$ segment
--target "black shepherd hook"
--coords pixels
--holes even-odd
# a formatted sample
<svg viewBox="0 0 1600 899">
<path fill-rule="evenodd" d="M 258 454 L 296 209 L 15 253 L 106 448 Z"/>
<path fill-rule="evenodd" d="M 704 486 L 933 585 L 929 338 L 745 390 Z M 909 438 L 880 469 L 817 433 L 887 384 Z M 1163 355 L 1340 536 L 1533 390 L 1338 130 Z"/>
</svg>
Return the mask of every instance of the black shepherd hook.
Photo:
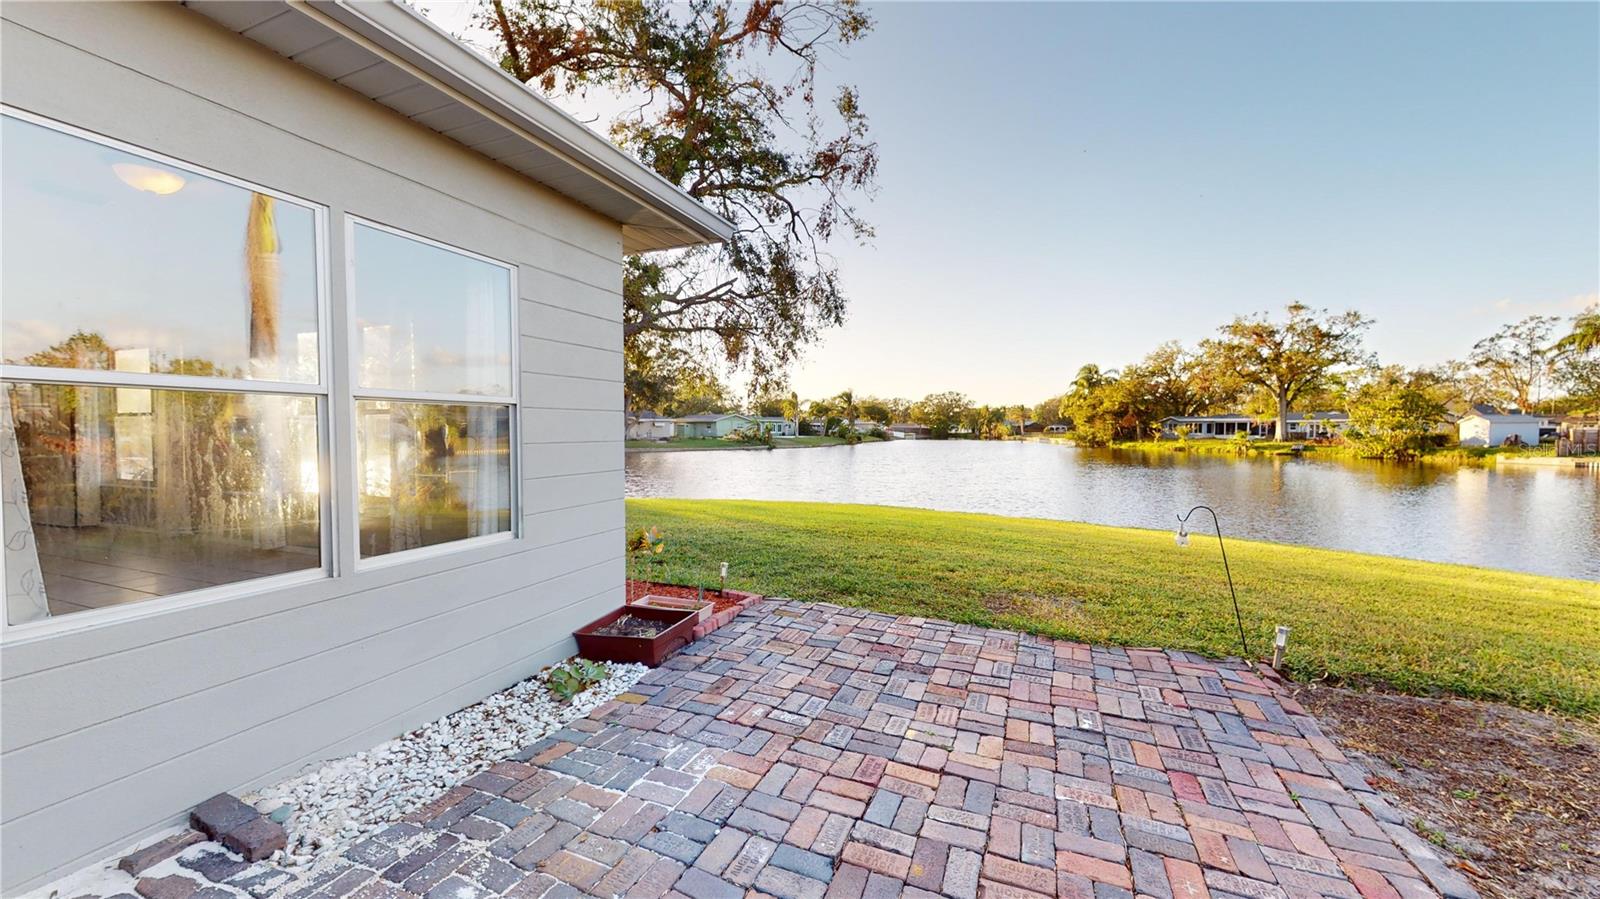
<svg viewBox="0 0 1600 899">
<path fill-rule="evenodd" d="M 1195 511 L 1204 510 L 1212 515 L 1232 600 L 1244 657 L 1248 661 L 1250 656 L 1236 594 L 1232 580 L 1217 514 L 1213 509 L 1205 505 L 1197 505 L 1184 514 L 1177 517 L 1179 522 L 1177 538 L 1180 546 L 1187 546 L 1188 533 L 1185 526 L 1188 519 Z"/>
</svg>

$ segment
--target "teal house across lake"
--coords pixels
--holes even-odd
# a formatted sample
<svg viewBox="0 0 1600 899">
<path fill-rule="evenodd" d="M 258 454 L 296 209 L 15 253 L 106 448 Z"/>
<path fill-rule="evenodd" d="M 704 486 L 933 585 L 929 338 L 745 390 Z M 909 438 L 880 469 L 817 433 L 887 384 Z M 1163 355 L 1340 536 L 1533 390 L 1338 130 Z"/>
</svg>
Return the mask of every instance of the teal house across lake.
<svg viewBox="0 0 1600 899">
<path fill-rule="evenodd" d="M 709 413 L 675 418 L 677 438 L 718 438 L 725 437 L 737 430 L 753 427 L 757 423 L 754 418 L 742 414 L 732 413 Z"/>
</svg>

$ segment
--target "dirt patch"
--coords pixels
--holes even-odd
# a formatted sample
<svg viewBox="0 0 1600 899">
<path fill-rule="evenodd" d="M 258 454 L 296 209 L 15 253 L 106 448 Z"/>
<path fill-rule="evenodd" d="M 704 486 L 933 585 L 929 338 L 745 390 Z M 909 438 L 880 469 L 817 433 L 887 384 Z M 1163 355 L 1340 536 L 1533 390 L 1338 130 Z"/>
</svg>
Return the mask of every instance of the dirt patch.
<svg viewBox="0 0 1600 899">
<path fill-rule="evenodd" d="M 627 594 L 629 601 L 647 595 L 655 595 L 691 599 L 701 598 L 700 588 L 666 584 L 629 579 L 627 586 Z M 703 598 L 713 603 L 713 612 L 720 612 L 726 609 L 737 607 L 738 601 L 735 597 L 723 595 L 720 591 L 713 589 L 706 589 Z"/>
<path fill-rule="evenodd" d="M 1396 797 L 1415 830 L 1431 841 L 1445 845 L 1466 861 L 1463 866 L 1485 897 L 1600 896 L 1600 733 L 1594 725 L 1482 702 L 1408 697 L 1315 685 L 1296 687 L 1296 698 L 1335 734 L 1343 747 L 1361 756 L 1376 777 L 1379 788 Z"/>
</svg>

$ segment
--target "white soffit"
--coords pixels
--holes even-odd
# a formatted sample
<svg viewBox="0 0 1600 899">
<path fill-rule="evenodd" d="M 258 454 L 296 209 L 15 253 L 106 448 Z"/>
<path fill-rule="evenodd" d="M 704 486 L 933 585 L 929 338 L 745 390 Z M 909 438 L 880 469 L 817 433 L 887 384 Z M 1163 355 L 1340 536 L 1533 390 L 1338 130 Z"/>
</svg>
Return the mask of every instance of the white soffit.
<svg viewBox="0 0 1600 899">
<path fill-rule="evenodd" d="M 625 251 L 630 253 L 718 242 L 732 237 L 732 225 L 440 29 L 411 8 L 388 0 L 308 0 L 186 0 L 187 7 L 303 66 L 550 188 L 622 224 Z"/>
</svg>

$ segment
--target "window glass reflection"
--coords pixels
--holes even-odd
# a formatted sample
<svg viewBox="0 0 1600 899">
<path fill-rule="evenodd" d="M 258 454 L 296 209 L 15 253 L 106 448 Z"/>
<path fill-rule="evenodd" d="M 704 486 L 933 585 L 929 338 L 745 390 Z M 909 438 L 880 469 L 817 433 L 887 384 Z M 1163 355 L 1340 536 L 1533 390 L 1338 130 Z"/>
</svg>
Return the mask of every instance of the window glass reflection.
<svg viewBox="0 0 1600 899">
<path fill-rule="evenodd" d="M 7 590 L 8 620 L 13 624 L 322 566 L 317 402 L 316 398 L 210 392 L 7 383 L 0 439 L 0 485 L 5 489 L 5 566 L 33 576 L 26 590 Z"/>
<path fill-rule="evenodd" d="M 363 558 L 511 530 L 510 408 L 506 406 L 393 402 L 365 400 L 356 402 L 360 523 L 360 551 Z"/>
<path fill-rule="evenodd" d="M 354 275 L 350 287 L 355 305 L 360 387 L 432 393 L 453 393 L 480 396 L 510 396 L 512 392 L 511 352 L 514 338 L 510 274 L 505 267 L 358 223 L 354 228 Z"/>
<path fill-rule="evenodd" d="M 0 357 L 10 364 L 315 383 L 318 379 L 317 261 L 315 215 L 310 208 L 5 115 L 0 120 L 4 157 L 0 170 L 0 289 L 5 301 Z"/>
</svg>

